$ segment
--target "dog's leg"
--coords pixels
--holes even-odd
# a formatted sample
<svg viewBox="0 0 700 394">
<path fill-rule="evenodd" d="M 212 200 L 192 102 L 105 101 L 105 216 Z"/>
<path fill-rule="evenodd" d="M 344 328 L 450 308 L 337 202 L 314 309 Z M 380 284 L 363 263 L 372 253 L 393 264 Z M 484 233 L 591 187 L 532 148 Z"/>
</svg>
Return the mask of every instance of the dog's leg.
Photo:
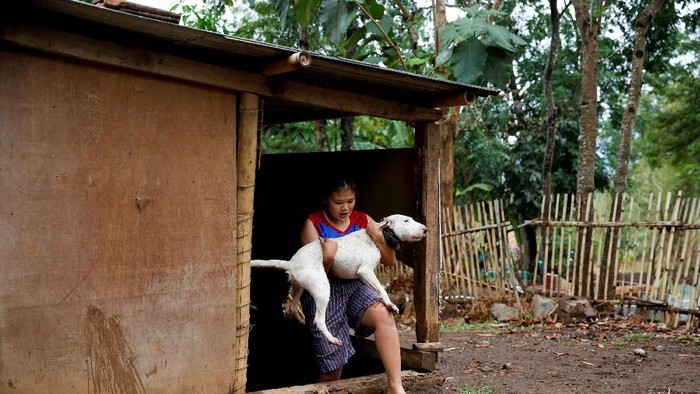
<svg viewBox="0 0 700 394">
<path fill-rule="evenodd" d="M 377 293 L 382 299 L 385 305 L 395 313 L 399 313 L 399 309 L 390 299 L 384 288 L 378 280 L 375 275 L 373 271 L 365 268 L 360 268 L 357 273 L 358 277 L 365 283 L 376 291 Z"/>
<path fill-rule="evenodd" d="M 326 323 L 326 311 L 330 297 L 330 285 L 325 274 L 322 279 L 318 278 L 311 278 L 314 280 L 304 283 L 301 281 L 297 282 L 307 290 L 314 300 L 315 302 L 315 309 L 314 324 L 329 342 L 330 343 L 338 346 L 342 345 L 342 341 L 332 335 L 328 329 Z"/>
</svg>

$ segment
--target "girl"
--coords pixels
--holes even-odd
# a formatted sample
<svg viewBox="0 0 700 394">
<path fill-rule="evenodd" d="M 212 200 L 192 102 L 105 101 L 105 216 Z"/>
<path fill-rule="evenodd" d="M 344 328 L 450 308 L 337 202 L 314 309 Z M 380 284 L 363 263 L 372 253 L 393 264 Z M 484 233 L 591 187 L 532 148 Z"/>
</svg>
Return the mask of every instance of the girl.
<svg viewBox="0 0 700 394">
<path fill-rule="evenodd" d="M 365 337 L 374 333 L 377 349 L 387 374 L 388 394 L 405 394 L 401 381 L 401 367 L 400 346 L 397 329 L 392 315 L 375 292 L 359 280 L 343 280 L 330 276 L 331 293 L 330 302 L 327 309 L 327 325 L 332 334 L 344 343 L 340 346 L 332 345 L 313 325 L 315 306 L 313 299 L 305 291 L 301 301 L 307 325 L 311 330 L 312 341 L 320 373 L 318 382 L 326 382 L 340 379 L 343 366 L 355 352 L 350 339 L 349 328 L 354 328 L 356 336 Z M 337 238 L 364 228 L 379 248 L 381 255 L 381 263 L 387 265 L 395 265 L 396 258 L 394 250 L 387 246 L 382 232 L 377 223 L 365 213 L 354 210 L 356 200 L 355 183 L 351 178 L 341 178 L 331 189 L 324 201 L 324 210 L 312 213 L 305 222 L 301 235 L 301 243 L 305 244 L 320 240 L 324 255 L 323 261 L 326 272 L 330 271 L 337 248 L 337 243 L 331 238 Z"/>
</svg>

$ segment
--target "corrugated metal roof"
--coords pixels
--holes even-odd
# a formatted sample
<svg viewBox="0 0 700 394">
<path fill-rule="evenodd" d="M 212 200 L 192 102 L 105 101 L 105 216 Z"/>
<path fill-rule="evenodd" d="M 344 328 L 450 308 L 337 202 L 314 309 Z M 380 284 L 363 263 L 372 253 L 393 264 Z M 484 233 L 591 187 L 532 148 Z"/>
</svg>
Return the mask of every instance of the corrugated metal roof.
<svg viewBox="0 0 700 394">
<path fill-rule="evenodd" d="M 167 54 L 223 67 L 259 74 L 264 67 L 298 52 L 296 49 L 248 40 L 185 27 L 71 0 L 15 1 L 3 18 L 31 18 L 32 23 L 37 23 L 61 30 Z M 440 100 L 467 94 L 479 97 L 499 94 L 496 90 L 436 78 L 413 74 L 353 60 L 311 53 L 312 63 L 310 67 L 300 69 L 273 78 L 296 83 L 361 95 L 424 108 L 434 108 Z M 268 121 L 281 122 L 355 115 L 338 109 L 324 108 L 308 104 L 292 103 L 269 96 L 265 102 L 265 116 Z"/>
</svg>

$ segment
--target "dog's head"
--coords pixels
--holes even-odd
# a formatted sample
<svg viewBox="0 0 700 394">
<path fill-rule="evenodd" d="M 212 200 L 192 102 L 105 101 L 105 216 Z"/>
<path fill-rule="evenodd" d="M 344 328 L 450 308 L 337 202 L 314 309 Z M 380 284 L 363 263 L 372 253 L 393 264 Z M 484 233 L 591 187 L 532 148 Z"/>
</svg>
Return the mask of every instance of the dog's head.
<svg viewBox="0 0 700 394">
<path fill-rule="evenodd" d="M 383 231 L 384 236 L 388 245 L 396 250 L 401 246 L 401 242 L 412 242 L 419 241 L 424 238 L 427 232 L 427 226 L 417 222 L 410 217 L 398 214 L 394 214 L 383 219 L 379 224 Z"/>
</svg>

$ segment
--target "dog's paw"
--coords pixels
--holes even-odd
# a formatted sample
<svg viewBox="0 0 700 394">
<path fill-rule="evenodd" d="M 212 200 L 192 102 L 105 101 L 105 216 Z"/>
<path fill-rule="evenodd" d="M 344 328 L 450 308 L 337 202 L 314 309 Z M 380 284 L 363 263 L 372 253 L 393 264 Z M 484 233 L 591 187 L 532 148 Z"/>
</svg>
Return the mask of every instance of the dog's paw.
<svg viewBox="0 0 700 394">
<path fill-rule="evenodd" d="M 396 305 L 392 303 L 389 303 L 385 305 L 389 310 L 397 314 L 399 313 L 399 309 Z"/>
<path fill-rule="evenodd" d="M 333 337 L 329 338 L 328 337 L 328 341 L 332 344 L 337 346 L 341 346 L 342 345 L 342 341 L 337 338 Z"/>
</svg>

